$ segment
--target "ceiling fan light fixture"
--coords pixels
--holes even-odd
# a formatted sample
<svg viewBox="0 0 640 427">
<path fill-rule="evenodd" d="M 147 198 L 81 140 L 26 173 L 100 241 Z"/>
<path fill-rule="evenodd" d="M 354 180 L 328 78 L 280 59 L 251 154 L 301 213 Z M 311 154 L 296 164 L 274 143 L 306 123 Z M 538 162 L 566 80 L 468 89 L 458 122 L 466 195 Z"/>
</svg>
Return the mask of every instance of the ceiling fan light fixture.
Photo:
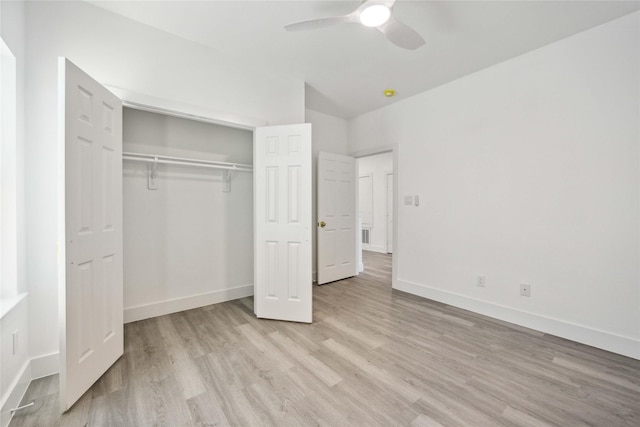
<svg viewBox="0 0 640 427">
<path fill-rule="evenodd" d="M 372 5 L 366 8 L 361 12 L 359 16 L 360 22 L 364 25 L 368 27 L 376 27 L 381 25 L 388 21 L 391 15 L 391 11 L 387 6 L 378 4 L 379 5 Z"/>
</svg>

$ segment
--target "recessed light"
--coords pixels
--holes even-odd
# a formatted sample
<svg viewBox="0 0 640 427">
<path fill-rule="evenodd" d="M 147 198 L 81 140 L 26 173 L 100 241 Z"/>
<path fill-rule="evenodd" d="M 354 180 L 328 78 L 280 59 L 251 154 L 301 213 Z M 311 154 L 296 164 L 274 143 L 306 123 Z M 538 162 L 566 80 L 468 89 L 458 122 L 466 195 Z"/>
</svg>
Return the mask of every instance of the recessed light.
<svg viewBox="0 0 640 427">
<path fill-rule="evenodd" d="M 393 97 L 395 94 L 395 90 L 393 89 L 386 89 L 388 90 L 384 90 L 384 95 L 387 97 Z"/>
</svg>

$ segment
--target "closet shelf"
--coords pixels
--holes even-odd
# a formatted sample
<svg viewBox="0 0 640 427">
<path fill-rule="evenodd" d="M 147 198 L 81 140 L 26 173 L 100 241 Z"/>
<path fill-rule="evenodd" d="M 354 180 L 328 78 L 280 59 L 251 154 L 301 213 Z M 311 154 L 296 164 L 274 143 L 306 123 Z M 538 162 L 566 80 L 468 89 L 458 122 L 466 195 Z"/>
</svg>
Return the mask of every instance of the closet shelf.
<svg viewBox="0 0 640 427">
<path fill-rule="evenodd" d="M 123 160 L 135 161 L 148 163 L 147 169 L 148 187 L 151 190 L 158 190 L 156 179 L 157 175 L 157 165 L 162 164 L 217 169 L 223 169 L 223 181 L 224 183 L 223 192 L 230 192 L 230 185 L 231 177 L 233 172 L 252 172 L 253 168 L 252 165 L 205 160 L 146 154 L 139 153 L 123 152 L 122 156 Z"/>
</svg>

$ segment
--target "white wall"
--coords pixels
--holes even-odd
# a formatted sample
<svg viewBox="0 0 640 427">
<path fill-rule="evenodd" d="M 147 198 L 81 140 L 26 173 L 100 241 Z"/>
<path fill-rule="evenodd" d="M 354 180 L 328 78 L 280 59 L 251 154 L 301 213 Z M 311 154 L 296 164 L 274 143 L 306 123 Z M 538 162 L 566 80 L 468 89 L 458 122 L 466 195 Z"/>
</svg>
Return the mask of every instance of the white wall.
<svg viewBox="0 0 640 427">
<path fill-rule="evenodd" d="M 24 108 L 25 100 L 25 40 L 25 3 L 1 1 L 0 6 L 0 35 L 16 58 L 15 138 L 15 202 L 17 230 L 16 239 L 17 250 L 12 261 L 16 263 L 14 276 L 15 286 L 11 293 L 19 296 L 7 305 L 13 307 L 7 312 L 5 302 L 0 310 L 3 315 L 0 320 L 0 426 L 6 426 L 10 417 L 9 409 L 18 402 L 31 378 L 29 367 L 28 297 L 20 296 L 27 291 L 26 248 L 25 225 L 25 190 L 24 186 L 25 128 L 24 124 L 25 114 Z M 18 342 L 14 354 L 13 337 L 14 332 L 18 332 Z"/>
<path fill-rule="evenodd" d="M 65 56 L 102 83 L 195 107 L 203 111 L 226 112 L 228 117 L 237 117 L 241 120 L 252 119 L 271 124 L 299 123 L 304 121 L 304 83 L 258 70 L 252 70 L 236 65 L 232 60 L 215 51 L 129 20 L 83 2 L 26 2 L 27 44 L 27 89 L 26 114 L 28 118 L 26 163 L 27 219 L 29 256 L 28 260 L 30 303 L 30 333 L 32 355 L 54 358 L 58 350 L 58 295 L 56 250 L 63 242 L 55 231 L 59 220 L 55 207 L 59 204 L 56 180 L 63 176 L 55 161 L 57 150 L 57 56 Z"/>
<path fill-rule="evenodd" d="M 347 120 L 322 113 L 313 110 L 307 109 L 305 123 L 312 123 L 312 144 L 313 148 L 312 171 L 312 224 L 314 224 L 312 236 L 312 265 L 314 282 L 317 277 L 317 257 L 316 253 L 317 245 L 317 215 L 317 158 L 320 151 L 344 155 L 348 155 L 348 137 Z"/>
<path fill-rule="evenodd" d="M 25 178 L 24 174 L 25 164 L 25 80 L 26 76 L 25 69 L 26 63 L 25 46 L 26 42 L 25 31 L 26 27 L 25 20 L 25 8 L 23 2 L 0 2 L 0 26 L 2 38 L 16 58 L 16 110 L 15 114 L 16 122 L 16 188 L 17 232 L 17 283 L 16 294 L 27 292 L 26 277 L 26 245 L 24 216 L 25 212 Z"/>
<path fill-rule="evenodd" d="M 372 226 L 370 230 L 370 244 L 362 244 L 362 249 L 382 253 L 387 253 L 387 173 L 393 172 L 393 153 L 389 152 L 365 157 L 357 158 L 358 172 L 359 176 L 367 175 L 371 175 L 372 179 Z"/>
<path fill-rule="evenodd" d="M 157 190 L 147 189 L 147 163 L 125 161 L 123 182 L 124 196 L 124 293 L 125 321 L 131 321 L 245 296 L 253 294 L 253 195 L 252 173 L 238 172 L 231 177 L 231 192 L 223 192 L 222 170 L 204 169 L 164 165 L 158 166 Z M 253 164 L 252 132 L 124 108 L 123 151 L 248 164 Z"/>
<path fill-rule="evenodd" d="M 421 195 L 420 207 L 397 205 L 399 235 L 394 253 L 400 260 L 394 287 L 640 359 L 639 199 L 640 13 L 634 13 L 400 102 L 353 119 L 350 123 L 350 151 L 392 143 L 400 144 L 397 174 L 400 202 L 404 195 Z M 531 283 L 531 298 L 519 296 L 519 283 Z M 487 276 L 484 289 L 475 285 L 476 274 Z"/>
</svg>

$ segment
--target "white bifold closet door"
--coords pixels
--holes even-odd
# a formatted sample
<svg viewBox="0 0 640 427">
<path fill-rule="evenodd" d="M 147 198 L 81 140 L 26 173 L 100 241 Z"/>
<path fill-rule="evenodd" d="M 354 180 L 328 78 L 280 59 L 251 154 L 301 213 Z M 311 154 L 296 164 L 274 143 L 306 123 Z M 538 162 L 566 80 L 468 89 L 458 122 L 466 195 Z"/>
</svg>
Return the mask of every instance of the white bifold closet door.
<svg viewBox="0 0 640 427">
<path fill-rule="evenodd" d="M 310 323 L 312 319 L 311 224 L 311 124 L 292 125 L 257 128 L 254 134 L 254 311 L 257 317 Z"/>
<path fill-rule="evenodd" d="M 122 199 L 122 105 L 119 99 L 68 60 L 59 58 L 59 118 L 60 134 L 64 141 L 64 211 L 60 214 L 64 223 L 64 276 L 60 281 L 60 400 L 63 412 L 69 409 L 123 353 L 123 260 Z"/>
</svg>

